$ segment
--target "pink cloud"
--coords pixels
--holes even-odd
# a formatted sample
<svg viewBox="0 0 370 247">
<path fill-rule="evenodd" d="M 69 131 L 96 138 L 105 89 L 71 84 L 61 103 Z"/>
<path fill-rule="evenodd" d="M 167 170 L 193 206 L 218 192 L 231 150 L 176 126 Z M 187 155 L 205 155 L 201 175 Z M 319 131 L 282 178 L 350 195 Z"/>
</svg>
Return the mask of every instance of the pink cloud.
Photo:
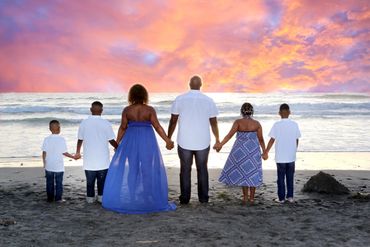
<svg viewBox="0 0 370 247">
<path fill-rule="evenodd" d="M 55 1 L 34 1 L 20 2 L 10 1 L 1 3 L 0 16 L 0 91 L 125 91 L 131 84 L 139 82 L 144 84 L 152 91 L 186 91 L 188 78 L 193 74 L 201 74 L 205 81 L 205 91 L 240 91 L 257 92 L 291 90 L 303 91 L 322 90 L 340 91 L 344 88 L 349 91 L 369 91 L 366 85 L 370 84 L 369 60 L 370 24 L 370 7 L 366 1 L 272 1 L 191 1 L 88 1 Z"/>
</svg>

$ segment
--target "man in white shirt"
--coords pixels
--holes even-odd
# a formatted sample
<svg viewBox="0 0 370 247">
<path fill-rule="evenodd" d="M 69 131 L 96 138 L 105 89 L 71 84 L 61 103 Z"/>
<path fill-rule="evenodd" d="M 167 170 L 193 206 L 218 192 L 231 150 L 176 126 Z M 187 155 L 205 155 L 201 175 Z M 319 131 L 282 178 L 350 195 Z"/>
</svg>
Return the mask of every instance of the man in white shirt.
<svg viewBox="0 0 370 247">
<path fill-rule="evenodd" d="M 191 196 L 191 171 L 194 156 L 197 169 L 198 187 L 198 198 L 201 203 L 207 203 L 209 199 L 208 192 L 209 188 L 208 173 L 207 165 L 211 139 L 210 132 L 210 124 L 217 143 L 219 143 L 219 135 L 217 121 L 218 110 L 213 100 L 201 92 L 202 81 L 199 76 L 193 76 L 190 80 L 190 91 L 177 97 L 172 105 L 171 112 L 171 117 L 168 130 L 168 137 L 171 138 L 178 122 L 179 126 L 177 139 L 178 147 L 178 155 L 180 159 L 180 180 L 181 194 L 179 198 L 181 204 L 188 204 Z"/>
<path fill-rule="evenodd" d="M 279 115 L 281 116 L 281 120 L 275 123 L 272 128 L 269 134 L 271 138 L 263 155 L 265 159 L 268 157 L 268 153 L 275 141 L 275 161 L 277 164 L 277 174 L 278 198 L 277 202 L 283 203 L 286 200 L 293 203 L 294 185 L 294 175 L 295 169 L 296 153 L 299 141 L 301 134 L 298 125 L 295 121 L 289 119 L 290 111 L 289 105 L 284 103 L 280 106 Z M 285 188 L 287 188 L 287 193 L 285 192 Z M 285 182 L 285 177 L 286 179 L 286 185 Z"/>
<path fill-rule="evenodd" d="M 87 197 L 86 199 L 88 203 L 93 203 L 95 200 L 95 180 L 97 180 L 98 197 L 98 201 L 102 202 L 103 193 L 105 180 L 110 163 L 109 142 L 114 148 L 118 147 L 111 124 L 106 120 L 100 117 L 103 111 L 103 103 L 96 101 L 92 103 L 90 110 L 92 114 L 91 116 L 81 122 L 78 133 L 78 139 L 76 153 L 76 157 L 81 157 L 80 152 L 82 144 L 84 149 L 83 166 L 85 171 L 87 188 Z"/>
</svg>

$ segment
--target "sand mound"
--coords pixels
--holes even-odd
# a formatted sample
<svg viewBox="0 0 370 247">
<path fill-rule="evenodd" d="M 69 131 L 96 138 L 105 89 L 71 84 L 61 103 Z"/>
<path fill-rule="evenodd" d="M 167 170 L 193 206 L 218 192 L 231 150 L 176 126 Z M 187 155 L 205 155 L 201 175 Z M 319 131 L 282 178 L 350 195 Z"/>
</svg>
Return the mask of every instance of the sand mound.
<svg viewBox="0 0 370 247">
<path fill-rule="evenodd" d="M 342 184 L 335 179 L 334 177 L 329 174 L 328 174 L 321 171 L 319 173 L 311 177 L 309 180 L 304 186 L 302 190 L 304 192 L 314 192 L 330 194 L 334 194 L 338 195 L 343 194 L 349 194 L 350 190 Z"/>
</svg>

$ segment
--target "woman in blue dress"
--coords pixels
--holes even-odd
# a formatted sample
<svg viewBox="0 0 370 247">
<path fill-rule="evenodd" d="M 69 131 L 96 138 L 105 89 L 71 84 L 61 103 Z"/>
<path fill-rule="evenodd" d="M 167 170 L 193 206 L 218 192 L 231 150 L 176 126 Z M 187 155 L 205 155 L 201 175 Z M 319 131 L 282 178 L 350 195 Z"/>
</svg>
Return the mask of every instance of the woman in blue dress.
<svg viewBox="0 0 370 247">
<path fill-rule="evenodd" d="M 262 184 L 262 163 L 260 145 L 262 149 L 262 154 L 265 150 L 265 145 L 262 132 L 262 127 L 260 123 L 252 118 L 254 112 L 253 107 L 250 103 L 244 103 L 241 108 L 241 112 L 242 118 L 235 121 L 229 133 L 228 133 L 220 144 L 216 144 L 214 148 L 219 152 L 223 146 L 231 139 L 233 135 L 237 132 L 237 137 L 220 176 L 219 181 L 232 186 L 241 186 L 243 193 L 243 205 L 247 202 L 253 203 L 256 188 Z"/>
<path fill-rule="evenodd" d="M 148 105 L 148 94 L 146 89 L 142 85 L 136 84 L 130 88 L 128 99 L 129 105 L 122 111 L 122 118 L 117 137 L 117 142 L 119 145 L 113 157 L 110 165 L 105 183 L 102 204 L 104 208 L 121 213 L 132 214 L 137 214 L 176 210 L 175 203 L 168 203 L 168 188 L 166 172 L 158 144 L 153 130 L 153 126 L 158 134 L 166 143 L 166 147 L 169 149 L 173 148 L 173 143 L 166 135 L 157 118 L 154 108 Z"/>
</svg>

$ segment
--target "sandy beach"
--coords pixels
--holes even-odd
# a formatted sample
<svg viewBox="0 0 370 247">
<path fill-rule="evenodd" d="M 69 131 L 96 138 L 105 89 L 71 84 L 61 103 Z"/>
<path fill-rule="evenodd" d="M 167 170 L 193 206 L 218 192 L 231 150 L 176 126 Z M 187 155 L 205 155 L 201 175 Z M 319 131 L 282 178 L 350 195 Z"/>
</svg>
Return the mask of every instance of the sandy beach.
<svg viewBox="0 0 370 247">
<path fill-rule="evenodd" d="M 46 203 L 45 180 L 42 167 L 0 167 L 0 246 L 207 246 L 369 246 L 370 226 L 370 201 L 351 198 L 351 195 L 337 196 L 318 194 L 309 194 L 301 192 L 303 185 L 318 170 L 297 170 L 295 178 L 295 203 L 279 205 L 272 201 L 276 197 L 275 170 L 264 170 L 264 184 L 257 191 L 255 206 L 242 206 L 241 201 L 241 190 L 237 188 L 227 188 L 217 181 L 220 169 L 210 169 L 210 201 L 207 206 L 197 203 L 196 184 L 196 171 L 193 169 L 193 190 L 191 205 L 180 206 L 178 201 L 179 189 L 178 168 L 172 167 L 167 168 L 169 184 L 169 197 L 179 205 L 175 212 L 140 215 L 124 215 L 108 211 L 102 208 L 100 204 L 85 204 L 85 178 L 81 166 L 67 166 L 64 178 L 64 197 L 66 203 Z M 348 187 L 352 193 L 370 193 L 370 170 L 327 170 L 339 181 Z"/>
<path fill-rule="evenodd" d="M 340 1 L 253 0 L 233 1 L 200 1 L 158 0 L 154 1 L 92 0 L 0 0 L 0 247 L 276 247 L 370 247 L 370 0 Z M 167 188 L 164 166 L 167 171 L 169 210 L 176 204 L 176 210 L 144 214 L 122 214 L 105 209 L 92 195 L 90 180 L 99 180 L 100 193 L 105 168 L 110 164 L 103 197 L 94 194 L 108 208 L 143 213 L 166 201 Z M 50 171 L 60 171 L 64 168 L 62 201 L 57 192 L 57 202 L 52 202 L 51 187 L 48 183 L 49 203 L 47 199 L 44 165 Z M 190 204 L 180 205 L 180 156 L 182 165 L 182 201 L 187 203 L 190 155 L 198 160 L 199 171 L 200 191 L 203 202 L 207 201 L 206 168 L 209 172 L 209 203 L 198 202 L 197 166 L 193 161 Z M 262 186 L 248 193 L 255 195 L 254 203 L 244 202 L 242 188 L 227 186 L 218 181 L 222 172 L 224 182 Z M 294 198 L 291 198 L 292 166 L 279 164 L 279 191 L 281 202 L 277 200 L 277 173 L 275 163 L 295 161 Z M 283 196 L 281 179 L 283 167 L 289 186 L 289 195 Z M 86 175 L 89 179 L 89 196 L 86 201 Z M 48 172 L 48 182 L 51 175 L 59 182 L 61 177 Z M 263 174 L 261 183 L 261 156 Z"/>
</svg>

